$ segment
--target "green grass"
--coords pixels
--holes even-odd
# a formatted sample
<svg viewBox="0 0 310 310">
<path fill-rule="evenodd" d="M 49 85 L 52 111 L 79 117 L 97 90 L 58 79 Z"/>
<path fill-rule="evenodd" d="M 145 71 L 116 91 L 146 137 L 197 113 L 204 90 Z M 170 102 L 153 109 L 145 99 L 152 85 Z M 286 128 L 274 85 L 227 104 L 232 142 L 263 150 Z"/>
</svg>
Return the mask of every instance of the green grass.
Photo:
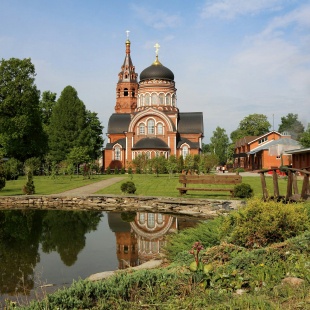
<svg viewBox="0 0 310 310">
<path fill-rule="evenodd" d="M 128 176 L 128 180 L 131 180 L 135 183 L 137 190 L 135 195 L 146 196 L 180 197 L 179 192 L 176 188 L 182 186 L 178 181 L 178 176 L 161 175 L 157 176 L 151 174 L 147 175 L 143 174 L 137 174 L 132 177 Z M 230 192 L 201 192 L 189 191 L 187 194 L 182 196 L 188 198 L 200 198 L 223 199 L 231 199 Z M 259 175 L 252 177 L 242 177 L 242 182 L 249 184 L 253 188 L 255 197 L 262 197 L 262 190 L 261 181 Z M 120 189 L 121 184 L 127 180 L 122 181 L 114 184 L 97 192 L 97 194 L 120 194 L 122 193 Z M 279 186 L 280 194 L 285 196 L 286 192 L 287 181 L 283 179 L 279 179 Z M 266 179 L 267 187 L 271 196 L 273 194 L 273 185 L 272 178 L 268 176 Z M 301 189 L 301 181 L 298 182 Z M 201 185 L 202 188 L 205 185 Z M 199 185 L 195 185 L 195 187 Z"/>
<path fill-rule="evenodd" d="M 73 176 L 71 179 L 70 176 L 59 176 L 55 179 L 45 176 L 34 176 L 35 194 L 40 195 L 56 194 L 92 183 L 117 176 L 125 177 L 125 179 L 99 191 L 95 194 L 113 194 L 118 195 L 122 194 L 121 189 L 121 184 L 126 181 L 132 180 L 137 188 L 136 195 L 143 196 L 180 197 L 179 191 L 176 188 L 182 185 L 178 181 L 178 176 L 147 174 L 136 174 L 131 176 L 127 175 L 95 175 L 90 179 L 84 179 L 83 176 Z M 5 186 L 0 192 L 0 196 L 19 195 L 23 195 L 22 188 L 26 181 L 26 177 L 19 177 L 19 179 L 14 181 L 7 181 Z M 199 198 L 222 199 L 231 199 L 230 193 L 229 191 L 225 192 L 201 192 L 189 191 L 188 194 L 181 196 L 185 198 Z M 262 189 L 259 175 L 252 177 L 243 177 L 241 182 L 249 184 L 253 188 L 255 197 L 262 197 Z M 283 179 L 279 179 L 279 187 L 281 195 L 285 195 L 286 191 L 287 181 Z M 267 187 L 271 195 L 273 195 L 273 185 L 271 176 L 266 178 Z M 298 182 L 301 189 L 301 181 Z M 203 187 L 204 185 L 194 185 Z M 230 188 L 233 186 L 227 186 Z"/>
<path fill-rule="evenodd" d="M 45 176 L 34 176 L 35 194 L 38 195 L 44 195 L 61 193 L 65 191 L 80 187 L 86 185 L 103 180 L 108 178 L 115 177 L 115 175 L 95 175 L 91 177 L 91 179 L 84 178 L 80 175 L 81 176 L 73 176 L 72 178 L 69 176 L 59 176 L 53 179 L 53 178 Z M 26 183 L 26 176 L 21 176 L 17 180 L 11 181 L 7 181 L 5 186 L 0 192 L 0 196 L 23 195 L 22 188 Z"/>
</svg>

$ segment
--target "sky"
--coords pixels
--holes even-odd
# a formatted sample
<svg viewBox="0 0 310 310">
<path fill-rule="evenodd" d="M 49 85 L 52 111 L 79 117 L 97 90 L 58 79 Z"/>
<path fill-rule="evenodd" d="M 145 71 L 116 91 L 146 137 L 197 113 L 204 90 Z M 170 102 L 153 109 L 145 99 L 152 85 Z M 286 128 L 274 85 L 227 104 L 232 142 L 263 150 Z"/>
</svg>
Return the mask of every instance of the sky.
<svg viewBox="0 0 310 310">
<path fill-rule="evenodd" d="M 228 136 L 236 129 L 243 118 L 254 113 L 267 115 L 271 128 L 277 131 L 282 118 L 293 112 L 305 126 L 310 122 L 310 0 L 159 0 L 155 1 L 141 0 L 115 0 L 111 1 L 93 0 L 0 0 L 0 59 L 21 58 L 30 58 L 35 67 L 36 75 L 35 83 L 40 91 L 49 91 L 57 93 L 57 99 L 67 85 L 73 86 L 89 111 L 96 112 L 104 128 L 104 138 L 107 143 L 106 132 L 110 115 L 114 112 L 116 97 L 116 84 L 125 56 L 126 31 L 130 30 L 129 37 L 131 44 L 131 58 L 138 74 L 155 60 L 155 44 L 160 43 L 159 58 L 160 62 L 174 72 L 177 94 L 177 106 L 181 112 L 204 112 L 204 143 L 208 143 L 216 127 L 224 128 Z"/>
</svg>

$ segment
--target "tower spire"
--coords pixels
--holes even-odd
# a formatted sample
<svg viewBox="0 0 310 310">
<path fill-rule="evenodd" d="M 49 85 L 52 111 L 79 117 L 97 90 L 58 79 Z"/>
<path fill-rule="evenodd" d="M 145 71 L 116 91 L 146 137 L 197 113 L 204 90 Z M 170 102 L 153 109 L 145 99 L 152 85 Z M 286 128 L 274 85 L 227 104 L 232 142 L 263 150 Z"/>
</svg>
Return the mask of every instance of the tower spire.
<svg viewBox="0 0 310 310">
<path fill-rule="evenodd" d="M 153 65 L 161 65 L 160 61 L 158 59 L 158 54 L 160 46 L 157 42 L 154 46 L 155 48 L 156 59 L 155 60 L 153 63 Z"/>
</svg>

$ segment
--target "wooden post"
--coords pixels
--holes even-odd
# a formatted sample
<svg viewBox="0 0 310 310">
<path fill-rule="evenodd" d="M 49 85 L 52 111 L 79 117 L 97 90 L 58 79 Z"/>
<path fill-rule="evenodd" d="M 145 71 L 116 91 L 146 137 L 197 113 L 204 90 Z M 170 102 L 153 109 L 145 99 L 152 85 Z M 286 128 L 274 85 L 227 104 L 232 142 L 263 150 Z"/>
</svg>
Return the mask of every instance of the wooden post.
<svg viewBox="0 0 310 310">
<path fill-rule="evenodd" d="M 292 195 L 292 190 L 293 178 L 292 173 L 289 169 L 288 174 L 287 190 L 286 196 L 286 200 L 290 200 L 289 199 Z"/>
<path fill-rule="evenodd" d="M 309 184 L 309 175 L 305 173 L 304 176 L 302 188 L 301 194 L 301 198 L 305 200 L 306 200 L 308 196 Z"/>
<path fill-rule="evenodd" d="M 268 192 L 267 188 L 266 183 L 264 172 L 260 172 L 260 175 L 262 187 L 263 195 L 263 199 L 266 200 L 268 199 Z"/>
<path fill-rule="evenodd" d="M 273 170 L 273 181 L 274 193 L 274 197 L 277 198 L 280 196 L 279 192 L 278 177 L 278 173 L 277 175 L 276 170 Z"/>
<path fill-rule="evenodd" d="M 298 189 L 297 180 L 296 172 L 293 172 L 293 190 L 294 194 L 298 194 L 299 193 Z"/>
</svg>

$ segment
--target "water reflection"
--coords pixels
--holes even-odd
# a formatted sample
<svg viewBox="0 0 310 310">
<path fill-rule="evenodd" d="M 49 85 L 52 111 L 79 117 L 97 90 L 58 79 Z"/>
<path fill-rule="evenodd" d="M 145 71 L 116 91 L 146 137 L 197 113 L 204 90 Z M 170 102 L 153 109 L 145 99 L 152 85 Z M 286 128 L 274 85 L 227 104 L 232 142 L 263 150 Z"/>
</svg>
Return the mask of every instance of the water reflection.
<svg viewBox="0 0 310 310">
<path fill-rule="evenodd" d="M 25 211 L 0 211 L 0 296 L 0 307 L 5 295 L 28 294 L 37 286 L 36 281 L 38 274 L 42 272 L 45 283 L 61 284 L 71 283 L 73 279 L 85 278 L 93 273 L 116 269 L 123 269 L 131 266 L 135 266 L 161 255 L 162 248 L 165 243 L 165 235 L 195 224 L 200 220 L 178 217 L 164 214 L 132 212 L 120 213 L 113 213 L 77 211 L 43 211 L 39 210 Z"/>
</svg>

